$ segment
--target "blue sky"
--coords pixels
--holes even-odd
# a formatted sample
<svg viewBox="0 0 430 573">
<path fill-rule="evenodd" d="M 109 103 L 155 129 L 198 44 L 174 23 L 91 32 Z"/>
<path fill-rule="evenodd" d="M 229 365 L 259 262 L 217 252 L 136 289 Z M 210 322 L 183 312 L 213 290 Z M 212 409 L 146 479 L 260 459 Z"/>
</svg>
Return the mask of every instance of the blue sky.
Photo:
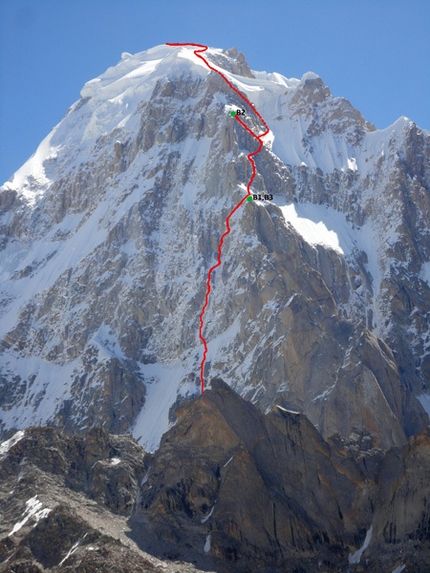
<svg viewBox="0 0 430 573">
<path fill-rule="evenodd" d="M 167 42 L 194 42 L 222 48 L 236 47 L 243 52 L 252 69 L 280 72 L 288 77 L 300 77 L 309 70 L 319 74 L 335 95 L 345 97 L 379 128 L 385 128 L 402 115 L 409 117 L 421 127 L 430 130 L 430 0 L 229 0 L 0 0 L 0 184 L 8 179 L 35 150 L 39 142 L 64 115 L 70 105 L 79 98 L 79 93 L 84 83 L 118 62 L 123 51 L 134 53 Z"/>
</svg>

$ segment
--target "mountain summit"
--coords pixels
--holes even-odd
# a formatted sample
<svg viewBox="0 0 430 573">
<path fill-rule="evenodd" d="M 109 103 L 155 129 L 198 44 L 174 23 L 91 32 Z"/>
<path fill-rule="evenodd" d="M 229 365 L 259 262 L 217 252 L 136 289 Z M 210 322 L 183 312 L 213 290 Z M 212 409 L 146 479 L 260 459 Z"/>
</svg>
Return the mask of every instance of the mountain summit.
<svg viewBox="0 0 430 573">
<path fill-rule="evenodd" d="M 258 119 L 229 85 L 195 56 L 192 46 L 160 46 L 135 55 L 123 54 L 120 62 L 83 87 L 80 98 L 41 144 L 34 155 L 0 188 L 1 352 L 0 420 L 3 434 L 32 425 L 50 425 L 79 434 L 96 425 L 116 433 L 130 431 L 147 450 L 155 451 L 163 434 L 175 420 L 173 405 L 199 394 L 199 367 L 202 351 L 198 330 L 208 270 L 216 261 L 218 241 L 225 228 L 225 218 L 244 195 L 252 168 L 246 156 L 257 148 L 256 141 L 229 113 L 244 108 L 243 122 L 256 134 L 261 130 Z M 308 72 L 300 79 L 288 79 L 279 74 L 252 71 L 238 50 L 207 49 L 205 56 L 259 112 L 271 129 L 256 160 L 257 175 L 252 187 L 257 200 L 245 203 L 231 220 L 231 231 L 224 244 L 222 266 L 215 271 L 205 322 L 205 336 L 209 346 L 205 378 L 221 377 L 232 389 L 267 413 L 276 405 L 304 414 L 325 439 L 335 437 L 359 451 L 370 452 L 399 445 L 428 425 L 430 360 L 430 228 L 430 136 L 405 117 L 379 131 L 344 99 L 333 96 L 320 77 Z"/>
</svg>

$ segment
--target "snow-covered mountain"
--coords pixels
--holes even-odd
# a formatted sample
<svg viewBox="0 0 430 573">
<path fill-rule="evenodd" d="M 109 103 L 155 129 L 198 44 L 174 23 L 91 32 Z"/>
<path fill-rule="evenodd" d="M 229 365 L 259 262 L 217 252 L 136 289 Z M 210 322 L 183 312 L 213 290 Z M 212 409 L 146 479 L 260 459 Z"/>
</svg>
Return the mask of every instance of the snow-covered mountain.
<svg viewBox="0 0 430 573">
<path fill-rule="evenodd" d="M 130 431 L 148 450 L 155 450 L 162 435 L 174 421 L 172 405 L 199 393 L 199 366 L 203 349 L 198 336 L 199 316 L 204 301 L 207 271 L 214 263 L 226 216 L 243 196 L 252 170 L 246 155 L 257 148 L 257 142 L 228 112 L 245 104 L 220 76 L 207 68 L 190 47 L 159 46 L 135 55 L 123 54 L 121 62 L 84 86 L 80 98 L 41 144 L 32 158 L 0 189 L 1 355 L 0 417 L 3 434 L 30 425 L 54 425 L 77 433 L 99 424 L 113 432 Z M 209 348 L 205 378 L 220 376 L 235 390 L 267 412 L 275 404 L 304 413 L 326 438 L 338 434 L 341 439 L 362 449 L 396 446 L 428 424 L 430 360 L 430 136 L 405 117 L 379 131 L 345 100 L 333 96 L 320 77 L 308 72 L 299 80 L 272 73 L 251 71 L 241 53 L 210 48 L 204 55 L 253 104 L 271 129 L 256 160 L 255 193 L 273 195 L 273 201 L 246 202 L 232 218 L 232 231 L 224 243 L 222 267 L 216 269 L 204 325 Z M 255 134 L 264 129 L 249 105 L 243 119 Z"/>
</svg>

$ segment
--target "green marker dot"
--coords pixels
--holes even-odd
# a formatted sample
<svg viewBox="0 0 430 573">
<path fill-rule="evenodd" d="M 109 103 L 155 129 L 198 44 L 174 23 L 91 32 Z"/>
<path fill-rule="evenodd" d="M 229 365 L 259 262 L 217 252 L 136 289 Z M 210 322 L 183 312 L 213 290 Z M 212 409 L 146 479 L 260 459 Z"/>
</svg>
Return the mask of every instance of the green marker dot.
<svg viewBox="0 0 430 573">
<path fill-rule="evenodd" d="M 250 202 L 252 202 L 253 198 L 254 197 L 250 196 L 248 198 L 247 196 L 247 201 Z"/>
<path fill-rule="evenodd" d="M 231 111 L 230 113 L 231 114 L 229 115 L 233 117 L 237 115 L 238 114 L 234 111 Z"/>
</svg>

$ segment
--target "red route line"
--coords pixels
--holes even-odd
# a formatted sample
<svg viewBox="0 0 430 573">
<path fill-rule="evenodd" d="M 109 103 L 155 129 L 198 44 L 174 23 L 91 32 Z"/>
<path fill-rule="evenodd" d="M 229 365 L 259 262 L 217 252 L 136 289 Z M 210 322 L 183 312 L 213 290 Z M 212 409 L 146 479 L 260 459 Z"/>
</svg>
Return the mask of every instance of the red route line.
<svg viewBox="0 0 430 573">
<path fill-rule="evenodd" d="M 211 288 L 211 279 L 213 271 L 222 264 L 221 256 L 225 237 L 231 232 L 230 219 L 251 194 L 251 187 L 256 175 L 256 167 L 253 157 L 261 152 L 263 145 L 262 138 L 269 133 L 269 127 L 263 118 L 252 103 L 232 84 L 222 72 L 212 66 L 201 54 L 207 50 L 209 46 L 191 43 L 166 43 L 166 45 L 174 47 L 184 47 L 188 46 L 195 47 L 194 54 L 203 61 L 206 66 L 212 71 L 217 73 L 238 96 L 248 105 L 263 124 L 266 129 L 259 135 L 254 134 L 252 130 L 236 114 L 235 118 L 250 135 L 259 142 L 259 146 L 256 151 L 249 153 L 247 157 L 251 164 L 252 168 L 252 173 L 247 186 L 247 193 L 232 210 L 226 218 L 225 222 L 226 230 L 221 236 L 218 244 L 217 255 L 217 263 L 210 268 L 207 276 L 205 301 L 200 314 L 199 321 L 199 337 L 203 344 L 204 350 L 200 368 L 201 392 L 205 391 L 204 368 L 208 352 L 208 348 L 206 340 L 203 335 L 204 319 L 204 315 L 208 305 Z"/>
</svg>

